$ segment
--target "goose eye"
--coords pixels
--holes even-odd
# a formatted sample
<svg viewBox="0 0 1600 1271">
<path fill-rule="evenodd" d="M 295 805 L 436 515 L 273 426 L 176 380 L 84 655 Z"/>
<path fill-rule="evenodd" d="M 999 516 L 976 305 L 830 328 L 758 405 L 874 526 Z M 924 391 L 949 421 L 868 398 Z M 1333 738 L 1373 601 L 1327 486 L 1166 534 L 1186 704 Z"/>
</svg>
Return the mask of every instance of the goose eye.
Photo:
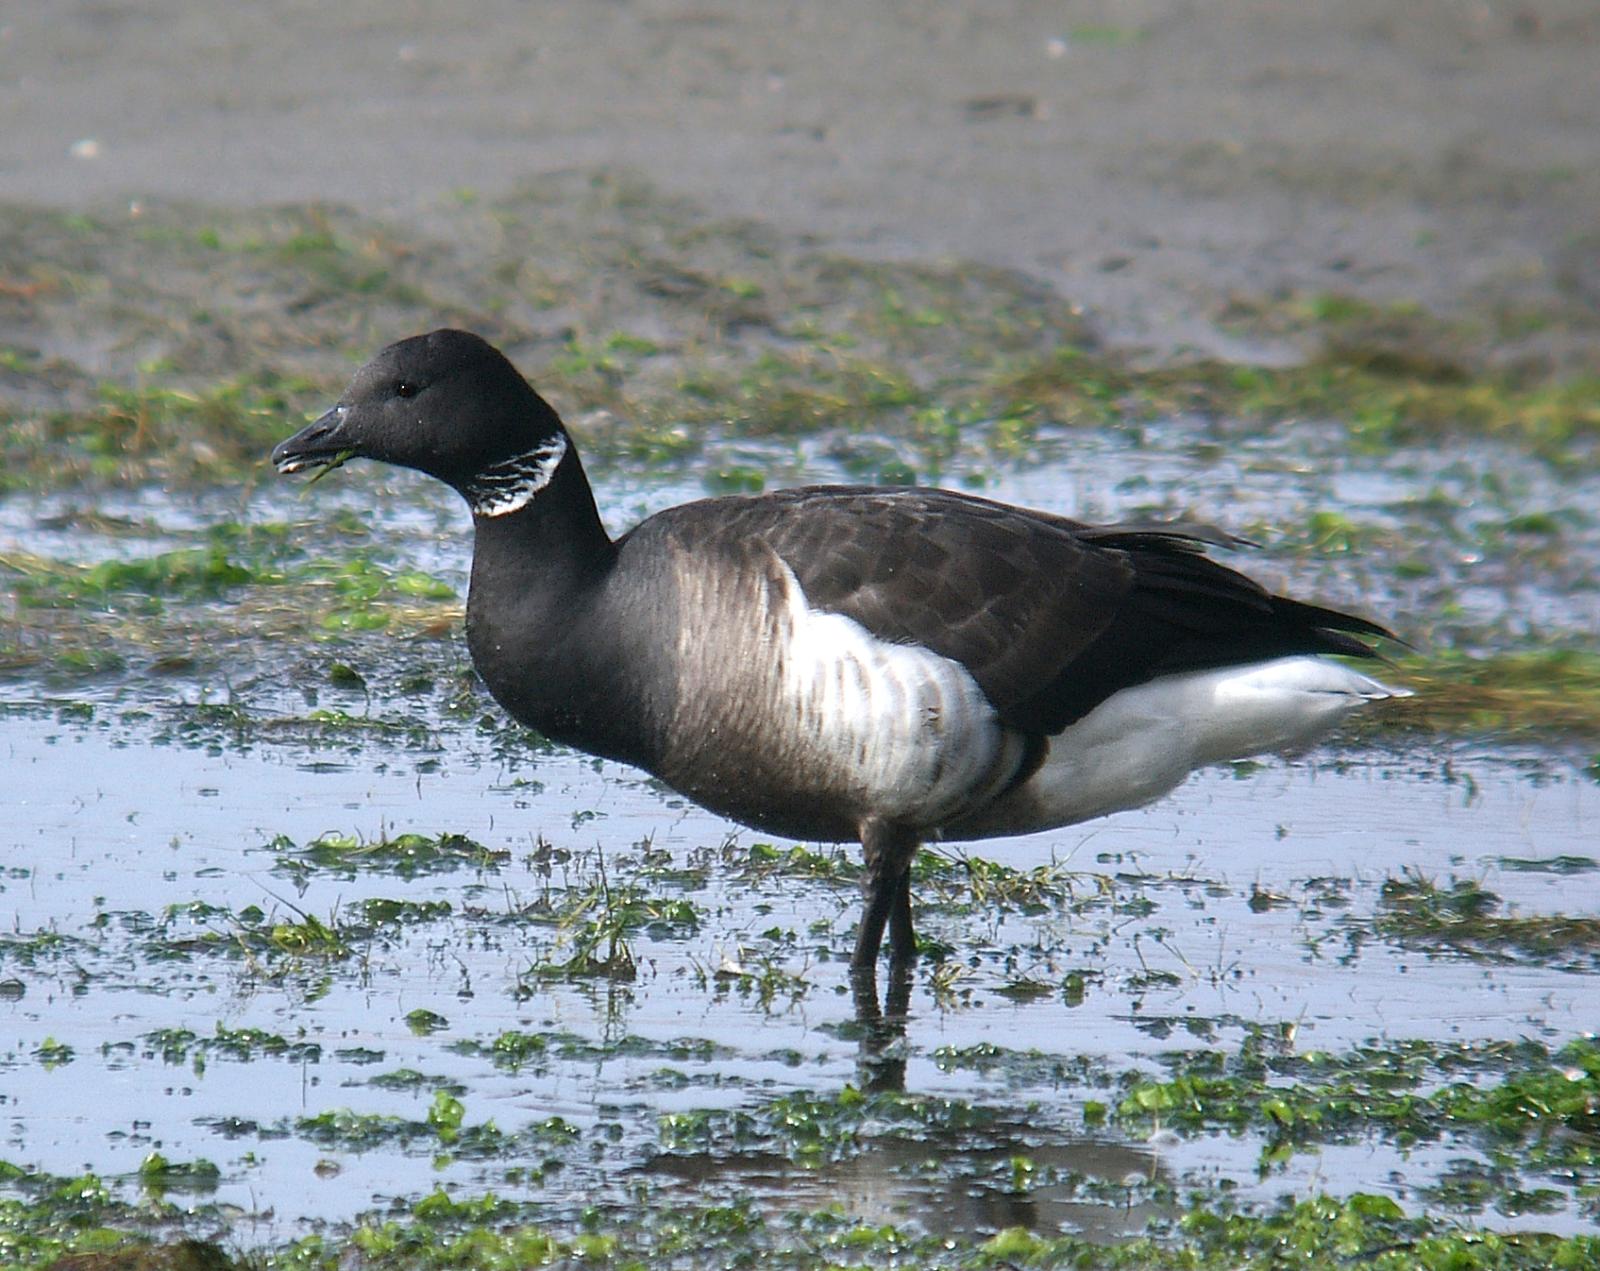
<svg viewBox="0 0 1600 1271">
<path fill-rule="evenodd" d="M 400 397 L 408 399 L 414 397 L 418 391 L 418 386 L 412 382 L 406 381 L 400 381 L 395 386 L 395 394 Z"/>
</svg>

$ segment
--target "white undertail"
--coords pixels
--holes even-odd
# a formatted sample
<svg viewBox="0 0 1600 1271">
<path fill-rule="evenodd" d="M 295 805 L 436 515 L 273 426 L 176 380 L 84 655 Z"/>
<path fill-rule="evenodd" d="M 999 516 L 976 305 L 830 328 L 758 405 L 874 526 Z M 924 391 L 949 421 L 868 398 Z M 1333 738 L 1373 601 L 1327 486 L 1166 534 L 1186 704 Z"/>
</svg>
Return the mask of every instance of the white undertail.
<svg viewBox="0 0 1600 1271">
<path fill-rule="evenodd" d="M 1029 832 L 1069 824 L 1148 803 L 1177 787 L 1191 772 L 1210 765 L 1267 753 L 1301 750 L 1318 740 L 1355 708 L 1372 701 L 1408 695 L 1332 660 L 1314 656 L 1293 656 L 1240 666 L 1165 676 L 1118 692 L 1049 741 L 1049 750 L 1037 774 L 992 807 L 947 827 L 946 838 L 963 839 Z"/>
</svg>

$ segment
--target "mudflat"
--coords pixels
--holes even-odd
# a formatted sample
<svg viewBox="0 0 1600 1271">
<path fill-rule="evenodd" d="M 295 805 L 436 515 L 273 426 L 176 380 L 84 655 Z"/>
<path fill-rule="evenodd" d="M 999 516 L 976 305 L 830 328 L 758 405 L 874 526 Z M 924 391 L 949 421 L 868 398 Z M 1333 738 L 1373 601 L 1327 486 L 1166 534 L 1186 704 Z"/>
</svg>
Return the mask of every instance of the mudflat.
<svg viewBox="0 0 1600 1271">
<path fill-rule="evenodd" d="M 1600 12 L 1593 0 L 791 4 L 717 0 L 56 3 L 0 6 L 0 1003 L 1 1263 L 69 1268 L 577 1266 L 1226 1268 L 1357 1263 L 1374 1271 L 1600 1266 L 1600 1045 L 1595 1041 L 1600 807 L 1600 272 Z M 571 424 L 612 530 L 691 498 L 821 482 L 942 485 L 1088 520 L 1211 520 L 1262 546 L 1219 555 L 1272 587 L 1383 621 L 1411 642 L 1382 677 L 1416 691 L 1307 756 L 1203 772 L 1168 801 L 1056 833 L 923 852 L 914 879 L 923 958 L 882 1000 L 849 984 L 858 854 L 742 832 L 663 787 L 517 728 L 483 693 L 461 638 L 471 533 L 457 497 L 414 473 L 354 462 L 314 486 L 277 480 L 267 456 L 391 339 L 444 324 L 474 329 L 502 346 Z"/>
<path fill-rule="evenodd" d="M 71 207 L 125 197 L 179 197 L 235 207 L 318 200 L 426 225 L 442 200 L 467 188 L 491 196 L 561 169 L 623 168 L 720 216 L 753 217 L 870 259 L 960 259 L 1017 268 L 1058 288 L 1110 345 L 1161 359 L 1195 353 L 1289 361 L 1304 347 L 1263 328 L 1242 337 L 1229 317 L 1281 295 L 1337 293 L 1380 304 L 1414 303 L 1448 317 L 1535 315 L 1489 353 L 1564 369 L 1591 363 L 1600 344 L 1600 11 L 1585 0 L 1290 3 L 1265 0 L 856 4 L 657 0 L 536 5 L 490 0 L 471 9 L 426 0 L 234 5 L 142 0 L 117 5 L 14 5 L 0 28 L 0 198 Z"/>
</svg>

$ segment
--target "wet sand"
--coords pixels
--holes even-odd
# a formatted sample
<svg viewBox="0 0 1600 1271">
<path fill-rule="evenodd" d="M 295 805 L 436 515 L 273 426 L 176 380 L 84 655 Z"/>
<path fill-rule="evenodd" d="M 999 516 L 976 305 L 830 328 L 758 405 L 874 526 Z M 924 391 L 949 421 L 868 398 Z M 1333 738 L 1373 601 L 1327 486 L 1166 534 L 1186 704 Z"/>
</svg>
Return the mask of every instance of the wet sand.
<svg viewBox="0 0 1600 1271">
<path fill-rule="evenodd" d="M 73 207 L 153 195 L 235 206 L 318 199 L 421 224 L 464 189 L 490 196 L 557 170 L 624 167 L 720 216 L 750 216 L 868 258 L 975 260 L 1019 269 L 1060 289 L 1110 344 L 1161 359 L 1198 352 L 1261 360 L 1293 358 L 1295 344 L 1227 330 L 1231 306 L 1306 293 L 1420 304 L 1447 317 L 1527 312 L 1537 333 L 1521 352 L 1559 368 L 1592 365 L 1600 344 L 1600 11 L 1585 0 L 1268 3 L 1252 0 L 872 5 L 653 0 L 537 5 L 488 0 L 465 23 L 453 4 L 360 0 L 341 5 L 137 3 L 11 6 L 0 28 L 0 199 Z"/>
</svg>

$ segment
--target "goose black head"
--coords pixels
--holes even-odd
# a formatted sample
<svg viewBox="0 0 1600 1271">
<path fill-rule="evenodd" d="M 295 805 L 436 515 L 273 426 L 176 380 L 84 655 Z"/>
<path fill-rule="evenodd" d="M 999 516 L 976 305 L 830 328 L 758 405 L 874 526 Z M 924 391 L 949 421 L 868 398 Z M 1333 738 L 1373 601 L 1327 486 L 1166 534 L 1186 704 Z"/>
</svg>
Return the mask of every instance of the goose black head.
<svg viewBox="0 0 1600 1271">
<path fill-rule="evenodd" d="M 271 459 L 282 474 L 315 467 L 327 471 L 352 458 L 365 458 L 413 468 L 444 481 L 462 493 L 477 516 L 500 516 L 524 507 L 552 480 L 570 446 L 559 417 L 500 352 L 475 334 L 443 328 L 388 345 L 357 372 L 334 408 L 274 448 Z"/>
</svg>

